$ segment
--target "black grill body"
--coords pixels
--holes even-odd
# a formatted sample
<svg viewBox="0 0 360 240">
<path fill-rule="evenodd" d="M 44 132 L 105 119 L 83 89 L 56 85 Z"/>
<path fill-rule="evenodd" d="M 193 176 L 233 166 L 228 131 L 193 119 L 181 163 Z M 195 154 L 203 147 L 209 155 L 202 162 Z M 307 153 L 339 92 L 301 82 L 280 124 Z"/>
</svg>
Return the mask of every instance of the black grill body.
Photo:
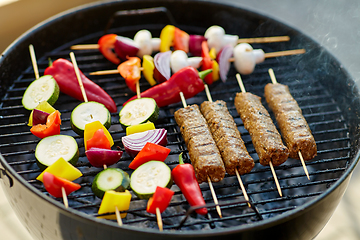
<svg viewBox="0 0 360 240">
<path fill-rule="evenodd" d="M 1 91 L 0 118 L 1 181 L 12 206 L 32 235 L 39 239 L 114 239 L 130 237 L 141 239 L 217 239 L 221 236 L 236 237 L 242 239 L 256 239 L 262 237 L 273 239 L 311 239 L 322 229 L 342 197 L 358 159 L 359 119 L 359 93 L 353 81 L 347 73 L 331 55 L 310 39 L 285 25 L 252 12 L 226 5 L 199 1 L 123 1 L 90 5 L 58 16 L 30 30 L 5 51 L 0 60 Z M 209 208 L 209 215 L 201 217 L 193 213 L 175 185 L 175 195 L 170 206 L 163 214 L 165 232 L 160 233 L 157 228 L 156 218 L 145 211 L 146 201 L 133 197 L 130 210 L 122 228 L 112 221 L 97 219 L 97 211 L 101 201 L 93 195 L 90 188 L 93 177 L 101 170 L 93 167 L 89 164 L 84 153 L 83 140 L 72 131 L 70 125 L 71 110 L 81 102 L 61 94 L 54 107 L 62 113 L 62 134 L 73 135 L 79 144 L 80 158 L 77 166 L 85 175 L 76 181 L 82 185 L 81 190 L 69 195 L 70 209 L 65 209 L 60 199 L 55 199 L 48 195 L 40 182 L 35 179 L 40 172 L 35 163 L 34 149 L 39 140 L 29 132 L 29 128 L 26 124 L 29 114 L 21 105 L 21 96 L 34 77 L 28 51 L 28 44 L 34 44 L 41 76 L 48 63 L 48 59 L 69 58 L 70 46 L 74 44 L 96 43 L 113 13 L 119 10 L 140 9 L 163 6 L 173 15 L 173 20 L 164 12 L 116 17 L 108 32 L 132 38 L 139 29 L 148 29 L 157 37 L 165 25 L 171 23 L 191 34 L 203 34 L 210 25 L 221 25 L 227 33 L 247 37 L 289 35 L 292 40 L 282 43 L 254 44 L 253 48 L 261 48 L 266 52 L 303 48 L 308 51 L 302 55 L 267 59 L 257 66 L 253 74 L 242 77 L 247 91 L 262 97 L 264 86 L 271 81 L 266 70 L 270 67 L 274 69 L 278 82 L 288 85 L 292 94 L 299 104 L 315 138 L 318 148 L 318 156 L 307 164 L 312 181 L 307 180 L 299 160 L 290 159 L 284 164 L 275 168 L 284 196 L 279 196 L 269 168 L 260 165 L 250 137 L 236 111 L 233 103 L 236 92 L 240 91 L 235 78 L 236 70 L 231 68 L 226 82 L 217 82 L 209 87 L 213 100 L 221 99 L 227 102 L 228 107 L 237 124 L 249 152 L 255 160 L 255 168 L 249 173 L 242 176 L 252 207 L 248 208 L 235 176 L 226 176 L 224 180 L 214 185 L 224 217 L 218 218 L 207 183 L 200 185 Z M 89 72 L 116 68 L 96 50 L 74 51 L 80 69 L 112 96 L 120 110 L 123 102 L 133 95 L 119 75 L 89 76 Z M 172 168 L 176 166 L 178 153 L 185 152 L 185 161 L 190 162 L 184 142 L 172 114 L 183 105 L 179 103 L 162 108 L 156 127 L 167 128 L 170 155 L 166 162 Z M 118 121 L 118 113 L 112 115 L 111 133 L 117 146 L 123 149 L 121 138 L 125 133 Z M 116 166 L 131 173 L 128 166 L 132 158 L 125 154 Z M 187 100 L 187 104 L 200 104 L 207 99 L 205 93 L 200 93 L 193 98 Z M 143 77 L 140 81 L 141 92 L 150 87 Z"/>
</svg>

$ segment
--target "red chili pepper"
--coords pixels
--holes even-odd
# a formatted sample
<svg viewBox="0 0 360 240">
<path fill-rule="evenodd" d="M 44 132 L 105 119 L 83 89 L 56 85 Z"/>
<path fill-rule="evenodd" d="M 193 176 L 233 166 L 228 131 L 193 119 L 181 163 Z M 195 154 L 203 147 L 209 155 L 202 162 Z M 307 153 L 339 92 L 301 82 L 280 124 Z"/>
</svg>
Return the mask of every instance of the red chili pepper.
<svg viewBox="0 0 360 240">
<path fill-rule="evenodd" d="M 168 148 L 164 147 L 160 145 L 149 142 L 147 142 L 143 148 L 141 150 L 136 156 L 130 164 L 129 167 L 130 168 L 135 170 L 136 168 L 145 163 L 152 160 L 160 161 L 164 162 L 171 150 Z"/>
<path fill-rule="evenodd" d="M 48 172 L 44 172 L 43 179 L 43 181 L 45 188 L 49 193 L 50 194 L 56 198 L 58 198 L 62 197 L 62 190 L 60 189 L 64 188 L 65 190 L 66 195 L 68 195 L 74 191 L 75 191 L 81 188 L 80 184 L 74 183 L 64 178 L 58 177 Z"/>
<path fill-rule="evenodd" d="M 209 70 L 204 72 L 198 72 L 195 68 L 191 67 L 185 67 L 177 72 L 168 80 L 160 84 L 156 85 L 141 93 L 141 97 L 146 97 L 153 98 L 156 102 L 159 107 L 166 106 L 170 104 L 179 102 L 181 101 L 180 92 L 184 94 L 185 99 L 190 98 L 194 96 L 198 93 L 204 90 L 204 84 L 202 80 L 203 77 L 213 70 Z M 135 95 L 123 104 L 124 105 L 128 102 L 137 98 Z"/>
<path fill-rule="evenodd" d="M 33 126 L 30 130 L 34 135 L 40 138 L 44 138 L 46 137 L 60 134 L 60 124 L 61 126 L 60 112 L 57 110 L 53 112 L 47 117 L 46 124 L 38 124 Z"/>
<path fill-rule="evenodd" d="M 122 77 L 124 78 L 127 85 L 130 89 L 131 91 L 136 92 L 136 84 L 139 80 L 141 77 L 141 70 L 140 72 L 141 64 L 141 59 L 137 57 L 128 57 L 128 60 L 120 64 L 117 69 Z"/>
<path fill-rule="evenodd" d="M 206 41 L 201 42 L 202 50 L 201 56 L 203 59 L 202 63 L 201 68 L 202 71 L 210 69 L 214 68 L 213 67 L 213 63 L 209 53 L 209 49 L 208 45 Z M 213 82 L 213 76 L 210 74 L 204 78 L 204 81 L 209 85 L 211 85 Z"/>
<path fill-rule="evenodd" d="M 121 62 L 116 53 L 114 53 L 115 44 L 117 35 L 115 34 L 108 34 L 101 37 L 98 42 L 99 48 L 99 50 L 103 55 L 106 58 L 110 61 L 117 65 L 121 64 L 119 63 Z"/>
<path fill-rule="evenodd" d="M 174 194 L 175 193 L 171 190 L 170 189 L 157 186 L 157 187 L 154 194 L 153 195 L 148 201 L 147 207 L 146 211 L 153 214 L 156 214 L 156 208 L 159 208 L 160 212 L 161 213 L 166 210 L 166 209 L 170 203 L 171 199 Z"/>
<path fill-rule="evenodd" d="M 186 52 L 187 54 L 189 51 L 189 34 L 188 34 L 184 31 L 183 31 L 176 27 L 174 33 L 174 41 L 173 39 L 174 45 L 174 49 L 177 50 L 182 50 Z"/>
<path fill-rule="evenodd" d="M 54 61 L 51 66 L 46 68 L 44 74 L 47 75 L 51 75 L 54 77 L 60 88 L 60 91 L 77 99 L 81 101 L 84 101 L 78 81 L 75 72 L 73 64 L 69 61 L 61 58 Z M 104 104 L 110 112 L 117 112 L 117 108 L 115 103 L 113 99 L 99 86 L 95 83 L 89 79 L 80 71 L 80 75 L 83 83 L 88 100 L 98 102 Z"/>
<path fill-rule="evenodd" d="M 109 140 L 105 134 L 103 129 L 101 128 L 97 130 L 96 130 L 93 136 L 93 137 L 88 140 L 87 141 L 87 149 L 85 150 L 88 150 L 94 147 L 98 148 L 107 149 L 111 149 L 111 145 L 109 141 Z"/>
<path fill-rule="evenodd" d="M 172 177 L 177 186 L 178 186 L 187 200 L 191 206 L 196 207 L 201 206 L 205 206 L 205 202 L 202 193 L 195 175 L 194 167 L 190 164 L 184 163 L 182 159 L 182 153 L 179 156 L 179 165 L 175 167 L 172 171 Z M 207 208 L 201 208 L 194 210 L 199 214 L 203 215 L 207 214 Z"/>
</svg>

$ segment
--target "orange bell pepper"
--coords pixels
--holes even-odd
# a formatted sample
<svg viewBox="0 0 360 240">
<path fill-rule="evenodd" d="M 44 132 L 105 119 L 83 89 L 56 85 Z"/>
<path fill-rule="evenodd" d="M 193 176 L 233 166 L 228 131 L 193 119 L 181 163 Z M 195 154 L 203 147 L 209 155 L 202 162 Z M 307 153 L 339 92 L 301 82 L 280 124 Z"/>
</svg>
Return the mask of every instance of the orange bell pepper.
<svg viewBox="0 0 360 240">
<path fill-rule="evenodd" d="M 131 91 L 136 92 L 136 83 L 140 80 L 141 76 L 141 69 L 140 71 L 141 65 L 141 59 L 137 57 L 128 57 L 128 60 L 122 63 L 118 66 L 118 70 L 121 76 L 124 78 L 127 85 L 130 89 Z"/>
<path fill-rule="evenodd" d="M 174 45 L 174 49 L 177 50 L 182 50 L 187 53 L 189 52 L 189 40 L 190 36 L 186 32 L 179 29 L 180 28 L 175 28 L 174 33 L 174 39 L 173 41 Z"/>
<path fill-rule="evenodd" d="M 101 37 L 98 42 L 99 47 L 99 51 L 102 53 L 105 58 L 117 65 L 121 64 L 119 63 L 121 62 L 116 53 L 114 53 L 113 49 L 115 48 L 115 44 L 117 35 L 115 34 L 108 34 Z"/>
</svg>

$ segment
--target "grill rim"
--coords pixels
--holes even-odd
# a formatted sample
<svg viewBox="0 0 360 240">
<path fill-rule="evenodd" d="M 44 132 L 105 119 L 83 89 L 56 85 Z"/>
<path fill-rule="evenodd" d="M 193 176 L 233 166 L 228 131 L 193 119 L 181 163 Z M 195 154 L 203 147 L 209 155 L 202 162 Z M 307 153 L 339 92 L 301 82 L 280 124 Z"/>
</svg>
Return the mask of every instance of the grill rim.
<svg viewBox="0 0 360 240">
<path fill-rule="evenodd" d="M 328 195 L 338 189 L 350 179 L 351 175 L 359 160 L 360 156 L 358 148 L 353 157 L 354 160 L 340 178 L 324 192 L 315 198 L 304 204 L 296 207 L 294 210 L 290 210 L 280 215 L 253 223 L 232 227 L 218 229 L 214 229 L 206 231 L 202 230 L 194 230 L 190 232 L 185 232 L 177 231 L 173 233 L 168 231 L 161 233 L 156 229 L 147 228 L 141 229 L 127 225 L 120 227 L 114 222 L 99 219 L 92 217 L 87 214 L 75 209 L 66 209 L 64 205 L 46 196 L 33 186 L 22 178 L 7 162 L 0 152 L 0 162 L 9 177 L 14 179 L 39 197 L 58 208 L 61 214 L 74 216 L 79 220 L 84 220 L 98 224 L 109 225 L 118 229 L 124 229 L 136 232 L 166 236 L 168 235 L 171 237 L 179 235 L 183 236 L 191 236 L 212 237 L 220 235 L 242 232 L 246 230 L 255 230 L 261 228 L 267 228 L 295 218 L 303 214 L 303 211 L 309 211 L 311 207 L 325 200 Z M 76 14 L 78 11 L 82 11 L 117 2 L 108 1 L 110 2 L 100 2 L 87 4 L 64 12 L 56 15 L 38 24 L 23 34 L 12 43 L 3 53 L 0 58 L 0 67 L 7 59 L 7 55 L 11 55 L 20 45 L 24 45 L 27 40 L 37 33 L 41 32 L 49 25 L 55 22 L 60 21 L 70 15 Z M 265 15 L 260 14 L 248 9 L 236 6 L 235 8 L 243 10 L 260 18 L 270 19 L 280 25 L 284 26 L 289 29 L 307 39 L 318 48 L 321 48 L 318 43 L 306 35 L 296 29 Z M 213 8 L 220 7 L 235 7 L 227 3 L 217 3 L 213 0 L 209 1 L 196 0 L 192 0 L 193 3 L 212 5 Z M 339 67 L 341 64 L 332 54 L 325 50 L 325 52 Z M 345 68 L 341 70 L 349 79 L 352 79 Z M 135 2 L 130 0 L 126 0 L 122 2 Z M 28 62 L 23 66 L 28 66 Z"/>
</svg>

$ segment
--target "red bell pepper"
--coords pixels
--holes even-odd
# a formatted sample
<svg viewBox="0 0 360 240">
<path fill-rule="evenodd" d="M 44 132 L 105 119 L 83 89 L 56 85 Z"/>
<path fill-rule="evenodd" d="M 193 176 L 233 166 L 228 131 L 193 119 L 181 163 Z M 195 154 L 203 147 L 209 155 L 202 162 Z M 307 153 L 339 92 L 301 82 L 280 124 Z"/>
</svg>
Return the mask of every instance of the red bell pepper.
<svg viewBox="0 0 360 240">
<path fill-rule="evenodd" d="M 174 49 L 177 50 L 182 50 L 186 52 L 187 54 L 189 51 L 189 40 L 190 36 L 186 32 L 179 29 L 180 28 L 175 27 L 174 35 L 174 39 L 173 41 L 174 45 Z"/>
<path fill-rule="evenodd" d="M 130 162 L 129 168 L 134 169 L 134 170 L 141 165 L 149 161 L 155 160 L 164 162 L 171 150 L 168 148 L 149 142 L 148 141 L 139 153 L 138 153 L 131 163 Z"/>
<path fill-rule="evenodd" d="M 107 149 L 111 149 L 111 145 L 109 140 L 105 134 L 103 129 L 101 127 L 100 129 L 96 130 L 93 136 L 93 137 L 88 140 L 87 141 L 87 149 L 85 150 L 88 150 L 94 147 L 98 148 Z"/>
<path fill-rule="evenodd" d="M 80 184 L 74 183 L 64 178 L 58 177 L 48 172 L 44 172 L 43 179 L 43 181 L 45 188 L 49 193 L 50 194 L 56 198 L 61 198 L 62 196 L 62 188 L 66 189 L 65 190 L 66 195 L 68 195 L 74 191 L 75 191 L 81 188 Z"/>
<path fill-rule="evenodd" d="M 120 64 L 117 69 L 122 77 L 124 78 L 127 85 L 130 89 L 131 91 L 136 92 L 136 83 L 140 80 L 141 76 L 141 69 L 140 71 L 141 65 L 141 59 L 137 57 L 128 57 L 128 60 Z"/>
<path fill-rule="evenodd" d="M 84 101 L 78 81 L 75 72 L 73 64 L 69 61 L 61 58 L 54 61 L 51 66 L 46 68 L 44 74 L 47 75 L 51 75 L 54 77 L 60 88 L 60 91 L 77 99 L 81 101 Z M 88 100 L 98 102 L 104 104 L 110 112 L 117 112 L 117 108 L 115 103 L 113 99 L 99 86 L 95 83 L 89 79 L 80 71 L 80 75 L 83 83 Z"/>
<path fill-rule="evenodd" d="M 46 124 L 38 124 L 33 126 L 30 130 L 34 135 L 40 138 L 44 138 L 46 137 L 60 134 L 60 124 L 61 126 L 60 112 L 57 110 L 53 112 L 47 117 Z"/>
<path fill-rule="evenodd" d="M 196 178 L 194 169 L 192 165 L 187 163 L 184 163 L 182 159 L 182 153 L 179 156 L 179 165 L 175 167 L 172 171 L 172 177 L 177 186 L 179 187 L 189 204 L 194 207 L 205 206 L 205 202 L 200 188 L 198 182 Z M 203 215 L 207 214 L 207 208 L 201 208 L 194 210 L 199 214 Z"/>
<path fill-rule="evenodd" d="M 203 59 L 202 63 L 201 68 L 202 71 L 210 69 L 214 68 L 213 67 L 213 63 L 209 53 L 209 49 L 208 45 L 206 41 L 203 41 L 201 45 L 202 47 L 202 51 L 201 56 Z M 213 82 L 213 76 L 210 74 L 204 78 L 204 81 L 209 85 L 211 85 Z"/>
<path fill-rule="evenodd" d="M 101 37 L 98 42 L 99 47 L 99 51 L 102 53 L 105 58 L 117 65 L 119 65 L 121 61 L 120 60 L 115 52 L 113 51 L 115 47 L 115 44 L 117 40 L 116 37 L 118 36 L 115 34 L 108 34 Z"/>
<path fill-rule="evenodd" d="M 159 208 L 160 212 L 161 213 L 166 210 L 166 209 L 170 203 L 171 199 L 174 194 L 175 193 L 171 190 L 170 189 L 157 186 L 157 187 L 154 194 L 153 195 L 148 201 L 147 207 L 146 211 L 153 214 L 156 214 L 156 208 Z"/>
<path fill-rule="evenodd" d="M 179 102 L 181 101 L 180 92 L 183 92 L 185 99 L 190 98 L 194 96 L 198 93 L 204 90 L 204 84 L 202 78 L 213 70 L 199 73 L 195 68 L 189 66 L 182 69 L 177 72 L 167 81 L 152 87 L 145 91 L 141 93 L 141 97 L 153 98 L 156 102 L 159 107 L 167 106 L 167 105 Z M 124 105 L 128 102 L 137 98 L 137 96 L 134 96 L 124 103 Z"/>
</svg>

